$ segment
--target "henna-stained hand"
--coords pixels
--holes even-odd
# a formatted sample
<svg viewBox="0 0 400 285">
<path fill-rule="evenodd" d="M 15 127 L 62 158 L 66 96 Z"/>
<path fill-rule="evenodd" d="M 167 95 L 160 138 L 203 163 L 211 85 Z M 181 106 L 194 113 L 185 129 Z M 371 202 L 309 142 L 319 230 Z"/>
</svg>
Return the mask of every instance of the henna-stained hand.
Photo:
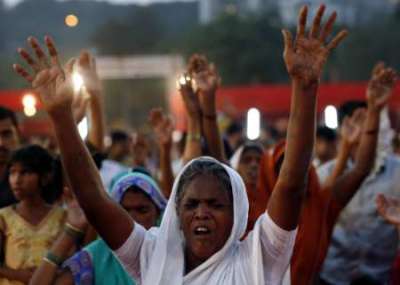
<svg viewBox="0 0 400 285">
<path fill-rule="evenodd" d="M 306 27 L 308 8 L 304 5 L 299 14 L 299 20 L 296 38 L 293 42 L 292 34 L 288 30 L 284 29 L 282 31 L 284 39 L 284 51 L 283 55 L 287 70 L 292 79 L 300 81 L 304 87 L 308 87 L 318 83 L 329 54 L 347 35 L 347 31 L 343 30 L 340 32 L 326 45 L 327 37 L 331 34 L 337 15 L 334 11 L 321 31 L 321 21 L 325 10 L 325 6 L 321 5 L 318 10 L 313 22 L 312 27 L 307 37 L 306 34 Z"/>
</svg>

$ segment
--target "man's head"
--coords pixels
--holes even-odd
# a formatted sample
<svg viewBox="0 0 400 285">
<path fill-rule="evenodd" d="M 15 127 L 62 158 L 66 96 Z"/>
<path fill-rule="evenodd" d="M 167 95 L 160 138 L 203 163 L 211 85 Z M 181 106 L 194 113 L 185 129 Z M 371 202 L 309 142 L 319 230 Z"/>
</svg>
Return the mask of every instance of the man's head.
<svg viewBox="0 0 400 285">
<path fill-rule="evenodd" d="M 131 139 L 129 135 L 125 132 L 124 131 L 116 130 L 111 133 L 111 144 L 109 152 L 109 158 L 113 160 L 121 162 L 130 154 L 131 148 Z"/>
<path fill-rule="evenodd" d="M 18 124 L 16 116 L 14 112 L 7 108 L 0 106 L 0 166 L 4 166 L 7 164 L 11 154 L 19 145 L 19 141 Z"/>
<path fill-rule="evenodd" d="M 333 130 L 329 128 L 324 126 L 319 126 L 321 127 L 318 127 L 316 136 L 315 153 L 316 157 L 320 160 L 321 163 L 324 163 L 334 158 L 336 154 L 336 132 Z"/>
<path fill-rule="evenodd" d="M 230 124 L 226 130 L 226 137 L 228 141 L 229 145 L 233 151 L 237 149 L 239 147 L 243 140 L 243 130 L 242 126 L 238 123 L 236 122 L 234 122 Z"/>
</svg>

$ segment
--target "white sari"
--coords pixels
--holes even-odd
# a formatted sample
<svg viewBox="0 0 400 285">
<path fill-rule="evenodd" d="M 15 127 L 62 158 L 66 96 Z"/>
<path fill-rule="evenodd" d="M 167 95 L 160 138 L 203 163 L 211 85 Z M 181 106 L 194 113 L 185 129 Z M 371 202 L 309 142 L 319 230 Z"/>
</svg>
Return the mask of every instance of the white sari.
<svg viewBox="0 0 400 285">
<path fill-rule="evenodd" d="M 238 173 L 231 168 L 211 158 L 201 157 L 190 162 L 181 172 L 175 181 L 173 188 L 160 228 L 153 228 L 148 231 L 136 223 L 133 232 L 126 242 L 115 253 L 128 272 L 138 284 L 150 285 L 181 284 L 189 285 L 220 284 L 254 285 L 263 284 L 277 285 L 281 283 L 291 257 L 297 230 L 286 231 L 278 227 L 267 214 L 262 215 L 258 220 L 253 230 L 244 241 L 239 241 L 246 229 L 248 212 L 248 201 L 244 184 Z M 176 211 L 175 199 L 179 182 L 182 174 L 190 164 L 200 159 L 212 161 L 223 166 L 229 175 L 232 188 L 234 221 L 231 234 L 223 247 L 206 261 L 185 275 L 184 270 L 184 238 L 179 225 L 179 221 Z"/>
</svg>

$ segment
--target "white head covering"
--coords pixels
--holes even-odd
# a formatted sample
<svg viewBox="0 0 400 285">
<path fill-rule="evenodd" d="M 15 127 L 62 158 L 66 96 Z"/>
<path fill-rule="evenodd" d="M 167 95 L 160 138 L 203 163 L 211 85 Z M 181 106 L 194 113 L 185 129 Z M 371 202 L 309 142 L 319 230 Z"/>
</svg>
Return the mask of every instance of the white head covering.
<svg viewBox="0 0 400 285">
<path fill-rule="evenodd" d="M 202 157 L 197 159 L 193 160 L 184 167 L 175 181 L 173 188 L 161 225 L 159 229 L 151 229 L 148 235 L 152 231 L 156 231 L 158 238 L 152 240 L 147 238 L 144 243 L 141 252 L 141 262 L 142 284 L 147 285 L 182 284 L 251 284 L 263 284 L 262 271 L 258 265 L 262 265 L 261 248 L 252 252 L 258 252 L 256 256 L 246 257 L 246 262 L 250 261 L 254 268 L 251 273 L 244 269 L 239 265 L 232 266 L 233 257 L 238 251 L 240 240 L 244 233 L 247 225 L 248 209 L 249 205 L 245 188 L 243 181 L 236 171 L 212 158 L 208 157 Z M 176 198 L 178 186 L 181 179 L 182 175 L 192 163 L 200 160 L 213 162 L 223 166 L 229 175 L 232 188 L 234 221 L 231 233 L 223 248 L 216 253 L 203 263 L 184 276 L 184 238 L 179 225 L 179 221 L 176 210 Z M 256 245 L 260 246 L 259 241 L 254 240 L 253 246 Z M 238 279 L 245 281 L 238 283 Z"/>
</svg>

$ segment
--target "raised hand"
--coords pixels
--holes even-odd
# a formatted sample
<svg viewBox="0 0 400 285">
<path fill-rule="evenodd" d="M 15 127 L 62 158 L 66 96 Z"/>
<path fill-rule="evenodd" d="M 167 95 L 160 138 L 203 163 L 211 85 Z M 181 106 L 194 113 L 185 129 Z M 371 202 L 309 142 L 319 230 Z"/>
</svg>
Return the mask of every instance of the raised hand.
<svg viewBox="0 0 400 285">
<path fill-rule="evenodd" d="M 355 144 L 359 141 L 361 133 L 362 133 L 363 126 L 366 116 L 366 110 L 364 109 L 357 109 L 352 115 L 351 117 L 346 117 L 343 121 L 340 131 L 342 139 L 349 145 L 351 146 Z"/>
<path fill-rule="evenodd" d="M 157 142 L 160 146 L 171 146 L 172 142 L 173 123 L 172 122 L 171 118 L 165 115 L 160 108 L 155 108 L 150 111 L 149 120 L 155 134 Z"/>
<path fill-rule="evenodd" d="M 367 95 L 368 107 L 374 110 L 379 111 L 386 105 L 392 93 L 395 84 L 396 78 L 396 72 L 391 68 L 387 68 L 384 63 L 380 62 L 380 63 L 376 64 L 372 72 L 371 78 L 368 84 Z"/>
<path fill-rule="evenodd" d="M 386 221 L 398 227 L 400 226 L 400 200 L 392 197 L 388 197 L 382 194 L 379 194 L 376 199 L 376 203 L 378 212 Z"/>
<path fill-rule="evenodd" d="M 79 73 L 83 78 L 85 84 L 85 88 L 91 96 L 98 94 L 102 88 L 101 83 L 96 67 L 96 62 L 95 58 L 91 54 L 91 53 L 87 51 L 82 51 L 76 64 L 76 68 Z"/>
<path fill-rule="evenodd" d="M 45 36 L 45 42 L 50 56 L 48 56 L 44 53 L 37 40 L 33 37 L 29 37 L 28 40 L 29 45 L 31 46 L 35 53 L 35 57 L 32 57 L 25 49 L 19 48 L 18 52 L 24 61 L 32 68 L 32 74 L 18 64 L 14 64 L 13 67 L 16 72 L 30 83 L 35 91 L 39 94 L 44 107 L 50 116 L 65 115 L 65 111 L 70 112 L 74 94 L 71 75 L 73 70 L 74 60 L 69 61 L 64 70 L 61 66 L 58 59 L 58 54 L 53 41 L 49 36 Z"/>
<path fill-rule="evenodd" d="M 290 76 L 293 80 L 299 80 L 305 86 L 309 86 L 318 83 L 329 54 L 347 35 L 347 31 L 343 30 L 336 35 L 327 45 L 326 43 L 328 37 L 331 33 L 337 16 L 336 11 L 332 13 L 324 27 L 321 30 L 321 21 L 325 10 L 325 6 L 321 5 L 318 10 L 313 22 L 312 27 L 308 35 L 306 35 L 306 26 L 308 9 L 306 5 L 300 11 L 296 38 L 293 42 L 292 34 L 288 30 L 284 29 L 282 31 L 284 39 L 284 51 L 283 55 L 287 70 Z"/>
<path fill-rule="evenodd" d="M 188 74 L 183 74 L 178 80 L 177 85 L 178 83 L 178 89 L 182 97 L 187 113 L 190 118 L 198 118 L 201 114 L 201 110 L 199 101 L 198 97 L 193 88 L 193 81 L 190 75 Z"/>
</svg>

